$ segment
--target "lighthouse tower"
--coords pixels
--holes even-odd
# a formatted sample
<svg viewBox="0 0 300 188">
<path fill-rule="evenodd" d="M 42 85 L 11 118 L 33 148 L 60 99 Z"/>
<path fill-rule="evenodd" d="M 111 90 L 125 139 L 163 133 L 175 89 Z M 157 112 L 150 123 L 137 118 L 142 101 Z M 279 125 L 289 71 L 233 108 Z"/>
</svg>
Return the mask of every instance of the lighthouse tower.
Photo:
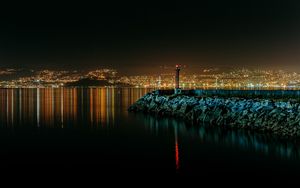
<svg viewBox="0 0 300 188">
<path fill-rule="evenodd" d="M 181 66 L 182 65 L 177 64 L 176 67 L 175 71 L 176 69 L 175 79 L 175 92 L 174 90 L 175 94 L 179 94 L 181 91 L 181 90 L 179 86 L 179 74 Z"/>
</svg>

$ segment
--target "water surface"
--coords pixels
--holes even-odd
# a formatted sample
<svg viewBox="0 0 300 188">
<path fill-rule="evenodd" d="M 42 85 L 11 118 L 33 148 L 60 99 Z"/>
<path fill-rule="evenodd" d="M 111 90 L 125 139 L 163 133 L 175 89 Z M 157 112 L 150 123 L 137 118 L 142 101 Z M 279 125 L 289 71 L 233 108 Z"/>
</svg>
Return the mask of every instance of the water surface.
<svg viewBox="0 0 300 188">
<path fill-rule="evenodd" d="M 256 134 L 244 131 L 231 131 L 208 127 L 204 125 L 194 126 L 182 121 L 170 118 L 157 118 L 153 116 L 139 113 L 128 113 L 126 108 L 152 89 L 113 89 L 109 88 L 77 89 L 66 88 L 52 89 L 0 89 L 0 164 L 3 168 L 18 164 L 40 165 L 48 166 L 55 165 L 61 167 L 81 165 L 96 168 L 100 172 L 123 173 L 133 172 L 140 173 L 154 172 L 158 174 L 171 175 L 219 174 L 238 173 L 252 173 L 264 176 L 265 174 L 300 175 L 300 146 L 297 140 L 281 140 L 271 135 Z"/>
</svg>

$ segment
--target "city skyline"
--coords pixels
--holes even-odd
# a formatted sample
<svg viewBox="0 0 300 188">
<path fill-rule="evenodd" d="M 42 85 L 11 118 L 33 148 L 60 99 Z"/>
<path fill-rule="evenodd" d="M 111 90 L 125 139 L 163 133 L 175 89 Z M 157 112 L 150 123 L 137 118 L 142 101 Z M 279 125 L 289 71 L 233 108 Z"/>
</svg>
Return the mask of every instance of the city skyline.
<svg viewBox="0 0 300 188">
<path fill-rule="evenodd" d="M 86 71 L 82 70 L 75 70 L 71 71 L 65 70 L 28 70 L 24 69 L 20 70 L 11 69 L 0 69 L 0 87 L 5 88 L 17 88 L 60 87 L 125 87 L 148 88 L 158 88 L 162 89 L 173 88 L 175 87 L 175 68 L 161 67 L 162 71 L 152 74 L 124 75 L 120 73 L 118 69 L 100 68 L 93 70 Z M 187 67 L 182 67 L 180 75 L 180 88 L 185 89 L 205 88 L 228 89 L 249 89 L 253 88 L 270 89 L 300 89 L 300 73 L 293 71 L 265 69 L 241 69 L 233 68 L 229 69 L 209 68 L 204 68 L 196 72 L 190 72 Z"/>
</svg>

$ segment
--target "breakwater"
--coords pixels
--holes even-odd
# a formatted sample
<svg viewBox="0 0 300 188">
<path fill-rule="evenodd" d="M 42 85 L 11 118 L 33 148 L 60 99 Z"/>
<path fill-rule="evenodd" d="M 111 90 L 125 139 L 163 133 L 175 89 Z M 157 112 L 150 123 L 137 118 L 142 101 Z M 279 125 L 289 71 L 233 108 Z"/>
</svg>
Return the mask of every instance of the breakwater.
<svg viewBox="0 0 300 188">
<path fill-rule="evenodd" d="M 129 111 L 150 113 L 159 116 L 169 116 L 183 119 L 195 124 L 207 124 L 211 126 L 216 126 L 224 128 L 237 129 L 245 129 L 260 132 L 267 132 L 286 137 L 300 137 L 300 103 L 294 100 L 285 100 L 283 101 L 263 98 L 247 98 L 228 96 L 207 96 L 182 94 L 178 95 L 162 93 L 163 92 L 155 91 L 145 95 L 128 108 Z"/>
<path fill-rule="evenodd" d="M 236 90 L 216 89 L 194 89 L 192 90 L 183 90 L 182 89 L 181 94 L 185 95 L 194 96 L 209 96 L 230 97 L 234 97 L 253 98 L 262 98 L 283 99 L 300 99 L 300 90 L 248 90 Z M 174 90 L 170 90 L 159 90 L 153 91 L 157 94 L 163 95 L 167 95 L 174 94 Z"/>
</svg>

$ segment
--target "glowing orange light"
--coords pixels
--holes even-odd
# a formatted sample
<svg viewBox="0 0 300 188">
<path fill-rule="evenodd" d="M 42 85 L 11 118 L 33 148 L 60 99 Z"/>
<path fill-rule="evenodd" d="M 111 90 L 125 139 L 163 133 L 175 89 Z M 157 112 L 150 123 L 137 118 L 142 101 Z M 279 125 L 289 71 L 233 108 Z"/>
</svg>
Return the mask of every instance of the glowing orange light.
<svg viewBox="0 0 300 188">
<path fill-rule="evenodd" d="M 176 140 L 175 145 L 175 156 L 176 166 L 176 170 L 179 170 L 180 165 L 179 160 L 179 152 L 178 143 Z"/>
</svg>

